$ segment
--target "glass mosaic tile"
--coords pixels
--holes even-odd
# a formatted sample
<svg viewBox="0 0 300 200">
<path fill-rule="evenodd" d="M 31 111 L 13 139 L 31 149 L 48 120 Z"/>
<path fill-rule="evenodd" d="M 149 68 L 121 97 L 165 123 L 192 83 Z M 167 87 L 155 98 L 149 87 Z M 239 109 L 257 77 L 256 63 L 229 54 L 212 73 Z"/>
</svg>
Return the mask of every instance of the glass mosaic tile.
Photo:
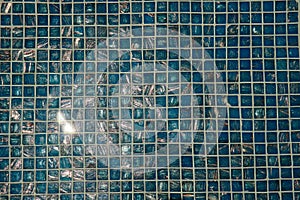
<svg viewBox="0 0 300 200">
<path fill-rule="evenodd" d="M 243 199 L 300 199 L 300 113 L 299 0 L 223 1 L 197 0 L 193 1 L 97 0 L 37 0 L 14 1 L 2 0 L 0 7 L 0 200 L 59 199 L 63 200 L 80 199 L 142 200 Z"/>
</svg>

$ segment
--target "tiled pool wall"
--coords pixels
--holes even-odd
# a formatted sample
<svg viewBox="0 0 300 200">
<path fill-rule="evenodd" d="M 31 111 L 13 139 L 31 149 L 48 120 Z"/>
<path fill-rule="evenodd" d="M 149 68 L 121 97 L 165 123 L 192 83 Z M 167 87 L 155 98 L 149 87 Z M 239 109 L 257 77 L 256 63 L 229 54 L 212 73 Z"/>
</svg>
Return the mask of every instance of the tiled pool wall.
<svg viewBox="0 0 300 200">
<path fill-rule="evenodd" d="M 2 0 L 0 6 L 0 200 L 68 199 L 137 199 L 185 200 L 196 199 L 286 199 L 300 199 L 300 78 L 299 53 L 299 6 L 297 0 L 285 1 L 266 0 L 261 1 L 146 1 L 38 0 L 10 1 Z"/>
</svg>

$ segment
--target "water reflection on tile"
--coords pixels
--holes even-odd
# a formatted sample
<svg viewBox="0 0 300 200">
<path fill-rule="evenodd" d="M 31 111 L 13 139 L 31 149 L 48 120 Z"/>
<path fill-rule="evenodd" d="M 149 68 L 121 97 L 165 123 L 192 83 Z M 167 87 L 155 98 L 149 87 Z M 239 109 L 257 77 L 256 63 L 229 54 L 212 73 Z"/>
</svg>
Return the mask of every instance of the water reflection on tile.
<svg viewBox="0 0 300 200">
<path fill-rule="evenodd" d="M 297 1 L 243 1 L 217 2 L 203 1 L 135 1 L 131 2 L 115 1 L 67 1 L 63 3 L 53 0 L 49 3 L 28 1 L 2 2 L 0 7 L 0 196 L 4 199 L 137 199 L 295 199 L 299 199 L 300 133 L 299 41 L 298 34 L 299 6 Z"/>
</svg>

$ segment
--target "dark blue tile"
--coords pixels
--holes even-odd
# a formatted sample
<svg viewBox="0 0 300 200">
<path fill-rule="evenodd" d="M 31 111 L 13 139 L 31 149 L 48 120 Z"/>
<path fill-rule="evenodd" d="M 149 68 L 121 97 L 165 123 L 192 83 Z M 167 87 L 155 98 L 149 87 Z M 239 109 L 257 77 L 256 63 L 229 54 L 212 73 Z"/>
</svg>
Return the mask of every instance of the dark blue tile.
<svg viewBox="0 0 300 200">
<path fill-rule="evenodd" d="M 1 25 L 5 26 L 6 25 L 11 25 L 11 16 L 9 15 L 1 15 Z M 9 35 L 5 33 L 8 32 L 8 29 L 7 31 L 3 31 L 6 29 L 2 29 L 1 31 L 2 35 L 7 35 L 7 36 Z"/>
<path fill-rule="evenodd" d="M 275 17 L 276 15 L 276 19 L 275 22 L 278 23 L 285 23 L 286 21 L 286 14 L 280 13 L 276 13 Z"/>
<path fill-rule="evenodd" d="M 298 25 L 296 24 L 289 24 L 288 27 L 288 34 L 298 34 Z"/>
<path fill-rule="evenodd" d="M 156 11 L 159 12 L 166 12 L 167 10 L 167 2 L 157 2 Z"/>
<path fill-rule="evenodd" d="M 255 11 L 253 12 L 257 11 L 261 11 L 261 2 L 251 2 L 251 11 Z"/>
<path fill-rule="evenodd" d="M 23 25 L 23 16 L 21 15 L 13 15 L 12 22 L 12 24 L 18 26 Z"/>
<path fill-rule="evenodd" d="M 286 2 L 277 1 L 276 3 L 275 1 L 275 11 L 282 11 L 286 10 Z"/>
<path fill-rule="evenodd" d="M 131 9 L 133 13 L 143 12 L 142 11 L 143 6 L 142 3 L 138 2 L 134 2 L 131 4 L 132 8 Z"/>
<path fill-rule="evenodd" d="M 205 12 L 214 12 L 214 6 L 213 2 L 203 2 L 203 6 L 202 4 L 203 8 L 202 6 L 203 9 L 201 9 Z"/>
<path fill-rule="evenodd" d="M 22 190 L 22 184 L 10 184 L 10 194 L 21 194 Z"/>
<path fill-rule="evenodd" d="M 46 15 L 38 15 L 38 25 L 48 25 L 48 16 Z"/>
<path fill-rule="evenodd" d="M 180 5 L 180 12 L 189 12 L 190 10 L 190 3 L 188 2 L 181 2 Z"/>
<path fill-rule="evenodd" d="M 155 10 L 155 6 L 156 8 L 155 2 L 145 2 L 144 5 L 144 12 L 154 12 Z"/>
<path fill-rule="evenodd" d="M 261 23 L 262 21 L 262 15 L 260 14 L 252 14 L 251 17 L 251 22 L 254 23 Z"/>
<path fill-rule="evenodd" d="M 249 12 L 250 10 L 250 3 L 248 2 L 240 2 L 240 11 L 243 12 Z"/>
<path fill-rule="evenodd" d="M 281 183 L 281 190 L 284 191 L 291 191 L 293 186 L 292 185 L 292 181 L 290 180 L 282 180 Z"/>
<path fill-rule="evenodd" d="M 270 1 L 267 1 L 263 2 L 263 11 L 268 11 L 266 12 L 270 11 L 270 12 L 274 10 L 274 2 Z"/>
<path fill-rule="evenodd" d="M 263 16 L 263 22 L 266 23 L 274 23 L 274 14 L 272 13 L 265 13 Z M 276 16 L 276 21 L 277 19 L 277 14 Z"/>
<path fill-rule="evenodd" d="M 226 12 L 226 2 L 217 2 L 215 6 L 215 11 L 218 12 Z"/>
<path fill-rule="evenodd" d="M 169 12 L 174 12 L 178 11 L 178 2 L 169 2 Z"/>
<path fill-rule="evenodd" d="M 108 12 L 111 13 L 118 13 L 119 12 L 119 8 L 117 3 L 112 3 L 108 4 Z"/>
</svg>

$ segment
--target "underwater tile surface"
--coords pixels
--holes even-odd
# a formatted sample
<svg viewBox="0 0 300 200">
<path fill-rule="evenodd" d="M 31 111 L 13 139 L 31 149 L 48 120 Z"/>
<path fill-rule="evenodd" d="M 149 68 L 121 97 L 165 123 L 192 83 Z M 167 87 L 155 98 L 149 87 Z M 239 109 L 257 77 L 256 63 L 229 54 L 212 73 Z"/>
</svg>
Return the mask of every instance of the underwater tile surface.
<svg viewBox="0 0 300 200">
<path fill-rule="evenodd" d="M 283 1 L 268 0 L 260 1 L 149 1 L 38 0 L 10 1 L 2 0 L 0 7 L 0 200 L 85 199 L 139 200 L 148 199 L 174 200 L 209 199 L 300 199 L 300 77 L 299 54 L 299 5 L 297 0 Z"/>
</svg>

